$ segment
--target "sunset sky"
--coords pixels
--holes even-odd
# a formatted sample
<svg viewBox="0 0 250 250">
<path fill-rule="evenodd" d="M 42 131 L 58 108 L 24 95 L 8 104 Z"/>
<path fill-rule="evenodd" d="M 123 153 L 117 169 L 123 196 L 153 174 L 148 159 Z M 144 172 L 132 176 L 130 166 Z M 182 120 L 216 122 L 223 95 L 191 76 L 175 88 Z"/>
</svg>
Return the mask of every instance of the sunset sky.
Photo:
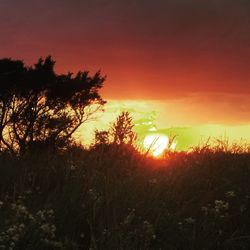
<svg viewBox="0 0 250 250">
<path fill-rule="evenodd" d="M 100 69 L 108 77 L 101 95 L 108 101 L 105 117 L 99 125 L 113 119 L 120 110 L 127 109 L 132 110 L 137 118 L 141 116 L 148 117 L 154 113 L 153 121 L 159 129 L 182 127 L 197 128 L 210 125 L 222 126 L 219 133 L 250 138 L 250 2 L 246 0 L 163 0 L 60 0 L 0 0 L 0 57 L 11 57 L 17 59 L 23 59 L 27 64 L 32 64 L 41 56 L 52 55 L 57 61 L 56 72 L 74 72 L 87 69 L 93 72 Z M 197 132 L 200 138 L 203 133 Z M 211 130 L 211 134 L 219 135 Z"/>
</svg>

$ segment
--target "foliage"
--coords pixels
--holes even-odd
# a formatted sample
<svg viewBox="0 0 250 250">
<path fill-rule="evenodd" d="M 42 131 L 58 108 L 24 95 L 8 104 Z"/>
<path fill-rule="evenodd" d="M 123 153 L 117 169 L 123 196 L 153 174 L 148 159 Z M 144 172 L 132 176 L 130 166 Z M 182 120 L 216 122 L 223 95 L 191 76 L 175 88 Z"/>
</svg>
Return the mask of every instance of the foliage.
<svg viewBox="0 0 250 250">
<path fill-rule="evenodd" d="M 95 144 L 88 150 L 71 142 L 71 136 L 79 126 L 104 104 L 98 92 L 104 80 L 98 72 L 90 78 L 87 72 L 80 72 L 76 75 L 56 75 L 54 71 L 54 61 L 49 57 L 40 61 L 33 67 L 25 67 L 23 62 L 6 59 L 0 61 L 0 143 L 1 147 L 0 158 L 0 249 L 17 250 L 21 249 L 52 250 L 56 249 L 73 250 L 87 249 L 96 250 L 108 249 L 125 250 L 151 249 L 220 250 L 244 250 L 250 248 L 250 188 L 248 184 L 250 176 L 250 162 L 249 145 L 231 145 L 226 141 L 217 140 L 216 146 L 210 146 L 209 141 L 189 152 L 166 152 L 165 158 L 156 160 L 141 154 L 136 150 L 133 144 L 136 138 L 133 128 L 132 118 L 128 112 L 121 113 L 109 131 L 95 131 Z M 24 157 L 16 157 L 16 153 L 20 154 Z M 59 150 L 54 151 L 51 145 Z"/>
<path fill-rule="evenodd" d="M 113 136 L 113 143 L 118 144 L 132 144 L 134 141 L 136 137 L 136 134 L 132 130 L 134 126 L 132 119 L 132 118 L 129 112 L 122 112 L 117 118 L 116 122 L 113 124 L 111 133 Z"/>
<path fill-rule="evenodd" d="M 100 131 L 96 130 L 95 133 L 95 145 L 106 145 L 110 144 L 117 145 L 126 145 L 135 146 L 135 142 L 137 138 L 137 136 L 133 129 L 134 126 L 132 117 L 129 112 L 122 112 L 117 118 L 116 120 L 108 131 Z"/>
<path fill-rule="evenodd" d="M 99 72 L 90 77 L 88 72 L 78 72 L 74 77 L 72 73 L 58 75 L 55 73 L 54 68 L 55 63 L 50 56 L 45 59 L 41 59 L 32 67 L 26 67 L 22 61 L 17 61 L 9 59 L 4 59 L 0 60 L 0 148 L 7 149 L 14 153 L 22 154 L 32 147 L 37 147 L 41 149 L 42 145 L 58 147 L 62 147 L 69 142 L 77 128 L 99 109 L 105 103 L 100 96 L 98 92 L 102 86 L 105 79 L 101 76 Z"/>
<path fill-rule="evenodd" d="M 5 249 L 117 249 L 125 250 L 150 249 L 208 249 L 249 249 L 250 241 L 249 235 L 250 227 L 250 189 L 248 182 L 250 175 L 250 153 L 234 153 L 224 152 L 217 149 L 212 152 L 203 150 L 186 153 L 175 152 L 168 155 L 166 159 L 158 160 L 147 158 L 137 153 L 128 153 L 123 146 L 119 145 L 108 150 L 84 149 L 76 145 L 60 153 L 42 152 L 32 152 L 21 159 L 17 159 L 4 152 L 0 154 L 0 248 Z"/>
</svg>

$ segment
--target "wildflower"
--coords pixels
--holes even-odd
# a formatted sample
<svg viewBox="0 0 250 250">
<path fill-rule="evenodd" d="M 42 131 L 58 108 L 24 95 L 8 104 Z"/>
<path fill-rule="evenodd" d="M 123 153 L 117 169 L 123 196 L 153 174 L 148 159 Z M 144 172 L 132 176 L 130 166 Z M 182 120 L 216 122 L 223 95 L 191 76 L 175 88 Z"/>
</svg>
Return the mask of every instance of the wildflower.
<svg viewBox="0 0 250 250">
<path fill-rule="evenodd" d="M 215 205 L 214 209 L 215 207 L 215 212 L 218 213 L 222 212 L 223 211 L 228 210 L 229 206 L 229 203 L 227 202 L 225 202 L 221 200 L 215 200 Z"/>
<path fill-rule="evenodd" d="M 27 210 L 25 206 L 19 205 L 17 208 L 20 213 L 26 214 L 27 212 Z"/>
<path fill-rule="evenodd" d="M 49 240 L 46 238 L 45 237 L 42 241 L 47 244 L 49 244 Z"/>
<path fill-rule="evenodd" d="M 34 221 L 34 218 L 32 214 L 29 214 L 28 219 L 32 221 Z"/>
<path fill-rule="evenodd" d="M 96 201 L 98 199 L 99 195 L 99 193 L 94 189 L 89 189 L 89 191 L 88 192 L 93 201 Z"/>
<path fill-rule="evenodd" d="M 56 231 L 56 226 L 55 225 L 51 225 L 51 231 L 54 232 Z"/>
<path fill-rule="evenodd" d="M 143 224 L 143 230 L 144 234 L 146 237 L 146 239 L 148 239 L 152 240 L 156 238 L 156 237 L 153 226 L 150 222 L 146 221 L 144 221 Z"/>
<path fill-rule="evenodd" d="M 71 172 L 72 171 L 76 170 L 77 167 L 76 166 L 72 164 L 70 167 Z"/>
<path fill-rule="evenodd" d="M 49 233 L 50 231 L 50 229 L 49 224 L 45 223 L 47 224 L 42 224 L 40 227 L 41 230 L 45 233 Z"/>
<path fill-rule="evenodd" d="M 26 189 L 25 194 L 29 195 L 33 192 L 31 190 L 27 190 Z"/>
<path fill-rule="evenodd" d="M 195 219 L 191 218 L 193 217 L 189 217 L 185 219 L 185 222 L 189 224 L 194 224 L 195 223 Z"/>
<path fill-rule="evenodd" d="M 24 198 L 24 196 L 20 195 L 18 196 L 18 200 L 23 200 Z"/>
<path fill-rule="evenodd" d="M 129 225 L 133 220 L 135 217 L 135 209 L 132 209 L 131 211 L 127 216 L 124 221 L 125 226 L 126 225 Z"/>
<path fill-rule="evenodd" d="M 53 215 L 54 213 L 55 212 L 51 209 L 46 212 L 50 215 Z"/>
<path fill-rule="evenodd" d="M 225 194 L 227 198 L 232 198 L 236 196 L 235 192 L 233 191 L 227 191 L 229 192 L 225 192 L 227 193 Z"/>
<path fill-rule="evenodd" d="M 102 233 L 103 235 L 104 236 L 109 237 L 111 233 L 110 232 L 109 230 L 105 229 L 104 229 Z"/>
<path fill-rule="evenodd" d="M 16 234 L 12 236 L 12 240 L 16 242 L 17 240 L 18 242 L 19 237 L 19 236 L 20 235 Z"/>
<path fill-rule="evenodd" d="M 45 221 L 46 219 L 45 218 L 44 211 L 39 210 L 37 213 L 37 216 L 41 219 L 39 220 Z"/>
</svg>

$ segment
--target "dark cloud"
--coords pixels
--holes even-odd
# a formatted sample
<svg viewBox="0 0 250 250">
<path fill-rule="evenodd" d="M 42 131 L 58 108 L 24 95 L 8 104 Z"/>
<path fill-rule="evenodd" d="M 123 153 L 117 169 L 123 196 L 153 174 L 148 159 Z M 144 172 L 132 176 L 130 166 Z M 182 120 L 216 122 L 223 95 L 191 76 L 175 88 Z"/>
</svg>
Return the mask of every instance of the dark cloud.
<svg viewBox="0 0 250 250">
<path fill-rule="evenodd" d="M 125 92 L 129 98 L 165 98 L 171 96 L 184 95 L 191 92 L 213 92 L 244 93 L 249 90 L 250 82 L 250 2 L 246 0 L 212 0 L 208 1 L 192 0 L 133 0 L 122 1 L 118 0 L 70 0 L 60 0 L 48 1 L 28 0 L 24 1 L 14 0 L 0 0 L 0 28 L 1 32 L 0 43 L 0 57 L 5 56 L 19 57 L 31 63 L 40 55 L 53 54 L 58 61 L 58 70 L 62 71 L 79 69 L 85 67 L 95 70 L 101 68 L 108 74 L 109 83 L 105 92 L 107 96 L 123 98 Z"/>
</svg>

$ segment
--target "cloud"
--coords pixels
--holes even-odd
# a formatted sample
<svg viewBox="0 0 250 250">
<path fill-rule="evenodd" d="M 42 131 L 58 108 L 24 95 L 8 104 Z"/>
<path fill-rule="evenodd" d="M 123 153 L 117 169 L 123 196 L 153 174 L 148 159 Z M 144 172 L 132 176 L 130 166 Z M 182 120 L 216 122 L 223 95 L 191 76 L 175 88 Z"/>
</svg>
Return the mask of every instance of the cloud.
<svg viewBox="0 0 250 250">
<path fill-rule="evenodd" d="M 244 94 L 250 85 L 250 73 L 249 69 L 250 61 L 250 5 L 248 0 L 233 1 L 223 0 L 202 1 L 198 0 L 145 0 L 141 1 L 129 0 L 102 0 L 84 1 L 76 0 L 70 1 L 62 0 L 51 1 L 47 0 L 41 1 L 12 1 L 2 0 L 0 12 L 0 28 L 3 32 L 0 38 L 0 56 L 17 57 L 23 59 L 29 63 L 35 62 L 39 56 L 54 55 L 58 62 L 57 70 L 62 72 L 82 70 L 84 66 L 91 70 L 97 70 L 101 68 L 108 77 L 107 87 L 104 91 L 106 98 L 133 98 L 162 99 L 180 96 L 184 97 L 193 93 L 206 92 L 233 93 Z"/>
<path fill-rule="evenodd" d="M 183 150 L 196 145 L 209 137 L 213 138 L 229 138 L 230 141 L 244 139 L 250 141 L 250 113 L 247 107 L 249 107 L 249 100 L 246 95 L 240 97 L 231 95 L 227 97 L 219 95 L 210 95 L 203 97 L 199 95 L 165 101 L 159 100 L 109 100 L 105 108 L 105 112 L 95 121 L 84 124 L 78 132 L 79 139 L 89 144 L 93 138 L 93 132 L 95 129 L 104 130 L 108 129 L 115 120 L 121 111 L 130 111 L 136 126 L 135 128 L 141 138 L 148 134 L 154 133 L 158 133 L 166 135 L 177 135 L 178 140 L 177 149 Z M 155 128 L 153 131 L 149 129 Z"/>
</svg>

